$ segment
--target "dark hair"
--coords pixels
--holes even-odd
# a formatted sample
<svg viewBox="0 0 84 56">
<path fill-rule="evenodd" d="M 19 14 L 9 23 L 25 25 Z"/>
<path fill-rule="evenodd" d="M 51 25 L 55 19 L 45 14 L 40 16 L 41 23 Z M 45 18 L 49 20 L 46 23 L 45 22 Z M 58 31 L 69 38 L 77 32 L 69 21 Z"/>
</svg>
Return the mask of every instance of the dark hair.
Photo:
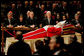
<svg viewBox="0 0 84 56">
<path fill-rule="evenodd" d="M 64 41 L 63 37 L 59 36 L 57 37 L 56 38 L 56 43 L 59 43 L 61 48 L 62 47 L 64 46 Z"/>
<path fill-rule="evenodd" d="M 35 44 L 37 50 L 41 50 L 43 47 L 43 41 L 39 40 L 38 39 L 35 43 Z"/>
<path fill-rule="evenodd" d="M 17 34 L 16 36 L 16 40 L 17 38 L 20 42 L 21 41 L 23 37 L 22 34 L 21 32 L 21 34 Z"/>
<path fill-rule="evenodd" d="M 77 42 L 77 39 L 76 34 L 73 38 L 73 42 Z"/>
<path fill-rule="evenodd" d="M 45 37 L 44 39 L 45 45 L 48 45 L 50 41 L 50 37 Z"/>
<path fill-rule="evenodd" d="M 19 21 L 20 16 L 24 17 L 23 16 L 22 12 L 21 14 L 17 15 L 19 16 L 18 19 Z"/>
<path fill-rule="evenodd" d="M 63 15 L 62 16 L 62 17 L 65 16 L 65 18 L 67 18 L 65 14 Z"/>
</svg>

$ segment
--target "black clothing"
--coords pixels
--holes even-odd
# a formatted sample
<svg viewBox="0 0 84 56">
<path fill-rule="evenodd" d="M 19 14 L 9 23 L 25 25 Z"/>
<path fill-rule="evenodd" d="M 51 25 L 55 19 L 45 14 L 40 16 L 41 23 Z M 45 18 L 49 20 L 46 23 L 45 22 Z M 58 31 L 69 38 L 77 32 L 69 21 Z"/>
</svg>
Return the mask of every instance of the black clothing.
<svg viewBox="0 0 84 56">
<path fill-rule="evenodd" d="M 37 26 L 37 18 L 34 17 L 33 19 L 29 18 L 27 20 L 27 26 L 33 25 L 33 24 Z"/>
<path fill-rule="evenodd" d="M 44 18 L 42 22 L 43 26 L 48 25 L 55 25 L 56 24 L 54 19 L 51 18 L 50 20 L 50 24 L 47 18 Z"/>
<path fill-rule="evenodd" d="M 10 45 L 10 47 L 8 49 L 7 55 L 10 56 L 31 56 L 31 50 L 29 45 L 22 41 L 19 41 L 15 43 Z"/>
<path fill-rule="evenodd" d="M 48 46 L 41 46 L 40 49 L 33 53 L 35 54 L 32 55 L 41 55 L 46 56 L 44 55 L 49 56 L 49 52 L 50 48 L 49 50 Z"/>
<path fill-rule="evenodd" d="M 54 55 L 61 56 L 70 56 L 70 54 L 66 49 L 62 48 L 55 48 L 54 50 L 50 50 L 50 55 Z"/>
<path fill-rule="evenodd" d="M 54 19 L 59 22 L 62 21 L 61 18 L 57 19 L 58 18 Z"/>
<path fill-rule="evenodd" d="M 24 19 L 21 23 L 20 20 L 17 20 L 17 25 L 22 25 L 26 26 L 27 24 L 27 23 Z"/>
<path fill-rule="evenodd" d="M 7 25 L 11 24 L 11 25 L 15 26 L 16 22 L 16 21 L 13 17 L 10 21 L 10 23 L 8 19 L 5 19 L 4 22 L 4 26 L 7 27 Z"/>
<path fill-rule="evenodd" d="M 80 56 L 82 55 L 82 45 L 81 44 L 77 42 L 75 42 L 71 43 L 68 47 L 68 50 L 70 54 L 71 52 L 72 56 L 77 56 L 75 55 Z"/>
<path fill-rule="evenodd" d="M 72 19 L 71 23 L 74 25 L 78 24 L 78 22 L 81 26 L 82 25 L 82 21 L 80 19 L 76 21 L 75 19 Z"/>
</svg>

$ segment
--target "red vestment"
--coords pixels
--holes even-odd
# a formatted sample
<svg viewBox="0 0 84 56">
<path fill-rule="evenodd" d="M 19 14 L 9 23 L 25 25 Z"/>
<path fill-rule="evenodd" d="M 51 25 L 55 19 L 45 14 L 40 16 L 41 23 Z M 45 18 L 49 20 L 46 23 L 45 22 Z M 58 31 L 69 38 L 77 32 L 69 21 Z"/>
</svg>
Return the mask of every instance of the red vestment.
<svg viewBox="0 0 84 56">
<path fill-rule="evenodd" d="M 29 32 L 25 34 L 23 34 L 23 39 L 34 39 L 38 38 L 51 37 L 55 35 L 61 35 L 63 33 L 75 33 L 75 31 L 73 29 L 73 25 L 70 24 L 68 25 L 63 26 L 63 28 L 59 27 L 60 28 L 52 27 L 48 27 L 47 30 L 45 28 L 41 28 L 34 31 Z M 67 32 L 66 30 L 67 28 Z M 63 29 L 64 29 L 64 30 L 63 31 Z"/>
</svg>

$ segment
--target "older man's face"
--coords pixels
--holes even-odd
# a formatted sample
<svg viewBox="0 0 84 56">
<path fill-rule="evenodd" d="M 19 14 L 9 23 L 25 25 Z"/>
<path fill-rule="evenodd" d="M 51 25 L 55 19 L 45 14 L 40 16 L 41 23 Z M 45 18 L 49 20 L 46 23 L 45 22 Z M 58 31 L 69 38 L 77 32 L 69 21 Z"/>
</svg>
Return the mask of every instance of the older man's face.
<svg viewBox="0 0 84 56">
<path fill-rule="evenodd" d="M 12 8 L 15 8 L 15 4 L 12 4 Z"/>
<path fill-rule="evenodd" d="M 53 4 L 52 7 L 55 8 L 56 6 L 56 4 Z"/>
<path fill-rule="evenodd" d="M 47 15 L 47 17 L 51 17 L 51 12 L 48 12 Z"/>
<path fill-rule="evenodd" d="M 30 5 L 33 5 L 33 1 L 30 1 Z"/>
<path fill-rule="evenodd" d="M 11 19 L 13 15 L 11 14 L 6 15 L 8 16 L 8 19 Z"/>
<path fill-rule="evenodd" d="M 32 12 L 30 12 L 30 18 L 33 18 L 34 17 L 34 13 Z"/>
<path fill-rule="evenodd" d="M 30 11 L 27 11 L 27 16 L 30 16 Z"/>
<path fill-rule="evenodd" d="M 63 16 L 63 20 L 67 19 L 65 18 L 67 17 Z"/>
<path fill-rule="evenodd" d="M 28 1 L 25 1 L 25 5 L 28 5 Z"/>
<path fill-rule="evenodd" d="M 75 19 L 78 20 L 79 18 L 78 14 L 77 16 L 76 14 Z"/>
<path fill-rule="evenodd" d="M 41 8 L 44 8 L 46 6 L 42 5 L 41 4 Z"/>
</svg>

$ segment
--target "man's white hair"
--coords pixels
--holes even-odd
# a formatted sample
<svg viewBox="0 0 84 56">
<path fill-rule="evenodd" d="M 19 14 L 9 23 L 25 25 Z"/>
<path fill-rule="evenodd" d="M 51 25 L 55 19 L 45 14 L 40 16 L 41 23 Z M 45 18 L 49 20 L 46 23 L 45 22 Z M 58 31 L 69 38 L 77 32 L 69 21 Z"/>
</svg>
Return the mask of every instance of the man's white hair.
<svg viewBox="0 0 84 56">
<path fill-rule="evenodd" d="M 28 9 L 27 14 L 31 12 L 29 11 Z"/>
<path fill-rule="evenodd" d="M 47 14 L 52 12 L 51 11 L 47 11 L 46 15 Z"/>
</svg>

